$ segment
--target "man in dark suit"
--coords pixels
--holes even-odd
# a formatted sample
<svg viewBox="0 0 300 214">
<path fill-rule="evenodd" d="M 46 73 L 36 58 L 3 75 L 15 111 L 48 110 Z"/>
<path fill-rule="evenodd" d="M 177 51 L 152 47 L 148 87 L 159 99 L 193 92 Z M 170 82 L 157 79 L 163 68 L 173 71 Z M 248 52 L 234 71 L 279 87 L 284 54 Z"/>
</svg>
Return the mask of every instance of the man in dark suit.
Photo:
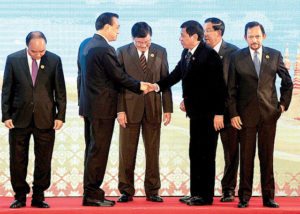
<svg viewBox="0 0 300 214">
<path fill-rule="evenodd" d="M 239 129 L 240 145 L 240 154 L 241 158 L 240 165 L 240 181 L 238 194 L 240 199 L 238 207 L 242 208 L 247 207 L 252 194 L 254 163 L 256 144 L 256 137 L 258 142 L 258 152 L 260 163 L 261 181 L 261 185 L 263 201 L 263 206 L 276 208 L 280 206 L 274 200 L 275 185 L 274 185 L 273 162 L 274 142 L 276 130 L 276 123 L 282 112 L 288 109 L 291 99 L 293 85 L 288 71 L 284 65 L 281 52 L 261 45 L 266 36 L 263 26 L 257 22 L 250 22 L 245 25 L 245 32 L 244 37 L 247 42 L 249 47 L 237 51 L 233 56 L 230 65 L 228 84 L 228 103 L 232 126 Z M 275 83 L 277 74 L 281 79 L 280 95 L 280 100 L 278 101 Z"/>
<path fill-rule="evenodd" d="M 110 41 L 116 41 L 119 30 L 118 15 L 113 13 L 103 13 L 97 19 L 95 25 L 97 32 L 94 36 L 83 41 L 80 46 L 78 56 L 78 81 L 77 81 L 79 104 L 79 114 L 84 117 L 85 125 L 85 135 L 86 147 L 84 165 L 84 189 L 83 206 L 113 206 L 116 202 L 107 200 L 104 198 L 104 192 L 100 187 L 103 182 L 114 125 L 114 122 L 117 115 L 117 104 L 119 88 L 121 86 L 125 87 L 139 94 L 143 90 L 147 89 L 146 84 L 133 79 L 124 72 L 118 61 L 114 48 L 107 43 Z"/>
<path fill-rule="evenodd" d="M 180 60 L 175 68 L 167 78 L 157 82 L 157 85 L 150 88 L 157 91 L 163 90 L 175 84 L 181 80 L 182 84 L 183 96 L 185 109 L 190 120 L 190 145 L 189 149 L 190 161 L 190 187 L 191 197 L 187 204 L 190 205 L 211 205 L 213 202 L 215 178 L 215 161 L 218 131 L 224 127 L 223 118 L 225 98 L 224 97 L 225 86 L 223 78 L 222 62 L 218 54 L 203 41 L 204 34 L 202 26 L 195 20 L 184 22 L 181 26 L 181 32 L 180 41 L 184 49 Z"/>
<path fill-rule="evenodd" d="M 121 92 L 118 105 L 118 121 L 120 125 L 120 134 L 119 138 L 120 142 L 119 155 L 119 183 L 118 187 L 121 195 L 117 202 L 125 202 L 132 201 L 135 192 L 134 185 L 134 172 L 140 129 L 142 129 L 142 134 L 144 141 L 146 162 L 145 179 L 144 184 L 147 201 L 162 202 L 163 200 L 158 194 L 160 187 L 159 159 L 160 136 L 162 116 L 162 107 L 164 112 L 164 124 L 168 125 L 171 119 L 171 112 L 173 111 L 171 90 L 169 88 L 159 93 L 151 92 L 146 95 L 140 94 L 136 94 L 126 89 Z M 118 49 L 118 56 L 120 63 L 128 74 L 138 80 L 149 82 L 156 82 L 165 77 L 169 74 L 167 58 L 167 53 L 165 48 L 151 42 L 152 30 L 150 26 L 144 22 L 139 22 L 134 24 L 131 31 L 133 42 Z"/>
<path fill-rule="evenodd" d="M 66 91 L 62 65 L 60 57 L 46 50 L 46 46 L 47 40 L 42 32 L 36 31 L 28 34 L 26 38 L 26 42 L 27 48 L 9 55 L 6 62 L 3 81 L 2 96 L 2 120 L 9 129 L 10 159 L 10 169 L 12 186 L 15 193 L 15 199 L 10 206 L 10 208 L 18 208 L 26 206 L 26 196 L 30 191 L 30 187 L 26 181 L 28 158 L 29 143 L 31 135 L 33 135 L 34 143 L 35 162 L 33 180 L 33 190 L 31 206 L 41 208 L 49 208 L 49 206 L 44 200 L 44 191 L 50 186 L 51 168 L 51 162 L 55 136 L 55 130 L 59 130 L 62 126 L 65 119 L 66 103 Z"/>
<path fill-rule="evenodd" d="M 224 128 L 220 130 L 220 134 L 224 152 L 224 158 L 225 162 L 224 171 L 223 177 L 221 182 L 222 186 L 222 193 L 221 202 L 230 202 L 234 201 L 235 192 L 235 188 L 237 183 L 237 175 L 239 160 L 239 146 L 238 141 L 237 130 L 231 126 L 227 105 L 226 106 L 224 116 Z M 223 75 L 226 86 L 228 81 L 228 72 L 230 60 L 232 53 L 239 49 L 235 46 L 223 40 L 223 36 L 225 29 L 225 25 L 223 21 L 217 18 L 213 17 L 205 20 L 204 29 L 205 40 L 207 44 L 215 50 L 220 56 L 222 60 L 223 66 Z"/>
</svg>

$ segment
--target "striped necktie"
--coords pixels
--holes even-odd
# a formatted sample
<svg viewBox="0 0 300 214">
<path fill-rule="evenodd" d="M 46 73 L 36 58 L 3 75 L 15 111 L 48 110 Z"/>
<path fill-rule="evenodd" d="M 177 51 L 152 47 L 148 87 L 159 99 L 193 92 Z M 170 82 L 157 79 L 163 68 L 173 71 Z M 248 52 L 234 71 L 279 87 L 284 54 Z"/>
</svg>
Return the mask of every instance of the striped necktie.
<svg viewBox="0 0 300 214">
<path fill-rule="evenodd" d="M 141 65 L 143 71 L 146 72 L 147 68 L 147 63 L 146 58 L 144 54 L 144 53 L 143 51 L 140 57 L 140 61 Z"/>
</svg>

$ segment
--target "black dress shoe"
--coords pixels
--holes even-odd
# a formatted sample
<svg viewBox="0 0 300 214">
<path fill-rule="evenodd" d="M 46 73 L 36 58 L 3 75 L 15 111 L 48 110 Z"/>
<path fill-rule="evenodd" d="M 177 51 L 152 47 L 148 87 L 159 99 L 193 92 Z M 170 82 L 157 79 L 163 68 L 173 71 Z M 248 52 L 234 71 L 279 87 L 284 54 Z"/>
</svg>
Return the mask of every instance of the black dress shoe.
<svg viewBox="0 0 300 214">
<path fill-rule="evenodd" d="M 26 206 L 26 202 L 17 200 L 15 200 L 11 203 L 10 208 L 18 208 L 25 207 Z"/>
<path fill-rule="evenodd" d="M 277 203 L 272 199 L 267 199 L 269 200 L 264 200 L 263 202 L 263 206 L 273 208 L 279 208 L 279 204 Z"/>
<path fill-rule="evenodd" d="M 50 208 L 49 204 L 47 202 L 40 200 L 32 199 L 31 203 L 31 207 L 42 208 Z"/>
<path fill-rule="evenodd" d="M 212 205 L 212 200 L 209 201 L 204 199 L 203 197 L 196 196 L 192 196 L 194 197 L 191 197 L 189 201 L 188 200 L 187 205 L 192 206 L 199 206 L 208 205 Z"/>
<path fill-rule="evenodd" d="M 107 200 L 109 199 L 104 198 L 104 202 L 112 203 L 114 206 L 116 202 L 112 200 Z"/>
<path fill-rule="evenodd" d="M 186 204 L 187 202 L 188 204 L 189 200 L 193 197 L 191 196 L 184 196 L 180 198 L 179 201 Z"/>
<path fill-rule="evenodd" d="M 106 207 L 110 207 L 115 205 L 115 203 L 116 202 L 105 199 L 103 200 L 88 198 L 88 197 L 84 197 L 83 200 L 82 205 L 85 206 L 94 206 L 101 207 L 99 206 Z"/>
<path fill-rule="evenodd" d="M 158 195 L 152 195 L 146 198 L 147 201 L 156 202 L 163 202 L 163 199 Z"/>
<path fill-rule="evenodd" d="M 248 201 L 244 200 L 240 200 L 238 204 L 238 208 L 244 208 L 248 207 L 249 203 Z"/>
<path fill-rule="evenodd" d="M 124 202 L 133 201 L 133 197 L 129 195 L 125 194 L 123 194 L 118 198 L 118 202 Z"/>
<path fill-rule="evenodd" d="M 220 200 L 222 202 L 233 202 L 234 200 L 234 193 L 230 192 L 224 192 Z"/>
</svg>

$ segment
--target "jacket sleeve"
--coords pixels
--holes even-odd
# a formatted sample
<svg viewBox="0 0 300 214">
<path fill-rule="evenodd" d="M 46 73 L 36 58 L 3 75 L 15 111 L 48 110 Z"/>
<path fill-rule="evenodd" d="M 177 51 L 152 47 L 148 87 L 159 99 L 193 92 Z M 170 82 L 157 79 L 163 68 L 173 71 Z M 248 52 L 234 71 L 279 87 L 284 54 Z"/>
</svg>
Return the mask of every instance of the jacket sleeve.
<svg viewBox="0 0 300 214">
<path fill-rule="evenodd" d="M 59 58 L 56 66 L 55 77 L 55 99 L 56 103 L 57 111 L 56 119 L 62 120 L 63 122 L 65 121 L 66 107 L 66 90 L 64 77 L 61 59 Z"/>
<path fill-rule="evenodd" d="M 5 120 L 11 119 L 11 109 L 13 92 L 12 87 L 13 89 L 13 70 L 11 62 L 11 60 L 8 56 L 7 58 L 4 73 L 3 79 L 2 92 L 2 99 L 1 97 L 2 103 L 2 122 L 7 121 Z"/>
<path fill-rule="evenodd" d="M 117 112 L 126 112 L 125 105 L 126 107 L 125 102 L 125 88 L 121 87 L 120 91 L 118 95 L 118 99 Z M 122 54 L 120 50 L 118 48 L 117 50 L 117 55 L 119 63 L 120 63 L 121 67 L 124 67 L 124 62 Z"/>
<path fill-rule="evenodd" d="M 163 90 L 162 91 L 162 100 L 163 112 L 166 113 L 171 113 L 173 112 L 173 108 L 172 93 L 170 87 Z M 164 49 L 162 58 L 161 71 L 161 79 L 162 79 L 166 78 L 169 74 L 169 69 L 167 57 L 167 53 L 165 49 Z"/>
<path fill-rule="evenodd" d="M 235 56 L 232 56 L 230 63 L 229 69 L 228 80 L 227 99 L 227 101 L 229 113 L 230 118 L 232 118 L 238 116 L 237 107 L 237 91 L 238 87 L 237 82 L 237 76 L 235 66 Z"/>
</svg>

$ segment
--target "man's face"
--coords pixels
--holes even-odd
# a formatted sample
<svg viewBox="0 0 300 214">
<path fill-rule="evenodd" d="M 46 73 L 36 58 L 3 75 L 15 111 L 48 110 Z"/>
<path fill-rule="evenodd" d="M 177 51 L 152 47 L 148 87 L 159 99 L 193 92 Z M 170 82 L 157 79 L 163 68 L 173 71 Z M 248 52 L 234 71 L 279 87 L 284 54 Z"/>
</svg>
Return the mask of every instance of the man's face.
<svg viewBox="0 0 300 214">
<path fill-rule="evenodd" d="M 118 33 L 119 35 L 119 30 L 120 26 L 118 20 L 118 18 L 114 17 L 112 19 L 112 25 L 108 25 L 108 35 L 109 35 L 107 39 L 110 41 L 116 41 L 117 39 Z"/>
<path fill-rule="evenodd" d="M 206 42 L 209 46 L 213 48 L 220 42 L 222 38 L 221 31 L 219 30 L 214 30 L 213 26 L 214 25 L 210 22 L 204 24 L 204 37 Z"/>
<path fill-rule="evenodd" d="M 32 58 L 33 59 L 37 60 L 41 59 L 44 54 L 45 54 L 46 50 L 46 43 L 44 39 L 42 38 L 35 38 L 31 39 L 28 45 L 28 53 Z"/>
<path fill-rule="evenodd" d="M 139 51 L 144 52 L 148 50 L 151 44 L 151 37 L 148 33 L 147 36 L 143 38 L 141 38 L 137 37 L 133 38 L 135 46 Z"/>
<path fill-rule="evenodd" d="M 180 41 L 182 46 L 187 49 L 191 49 L 195 47 L 195 39 L 196 41 L 198 37 L 195 35 L 197 34 L 195 34 L 191 36 L 186 32 L 186 28 L 182 28 L 181 30 L 181 34 L 179 40 Z"/>
<path fill-rule="evenodd" d="M 247 42 L 249 47 L 253 50 L 258 50 L 262 45 L 262 43 L 266 36 L 267 35 L 263 34 L 259 26 L 254 26 L 256 27 L 248 28 L 247 33 L 247 35 L 245 37 L 246 42 Z"/>
</svg>

